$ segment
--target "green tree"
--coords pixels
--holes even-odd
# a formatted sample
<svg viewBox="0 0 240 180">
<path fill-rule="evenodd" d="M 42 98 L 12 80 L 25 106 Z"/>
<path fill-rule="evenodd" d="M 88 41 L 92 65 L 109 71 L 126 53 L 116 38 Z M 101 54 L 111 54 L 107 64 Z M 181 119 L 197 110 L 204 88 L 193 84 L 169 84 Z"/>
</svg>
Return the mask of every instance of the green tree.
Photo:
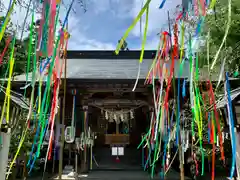
<svg viewBox="0 0 240 180">
<path fill-rule="evenodd" d="M 205 25 L 203 29 L 202 35 L 206 42 L 204 48 L 202 46 L 201 57 L 206 65 L 207 53 L 207 45 L 206 47 L 208 32 L 210 33 L 209 41 L 210 61 L 211 63 L 213 59 L 222 42 L 226 29 L 228 21 L 228 1 L 224 0 L 218 0 L 216 4 L 215 8 L 213 12 L 208 12 L 208 15 L 206 16 Z M 226 41 L 223 48 L 217 61 L 218 65 L 222 64 L 222 60 L 225 56 L 227 58 L 226 61 L 227 64 L 226 69 L 232 72 L 236 70 L 239 65 L 240 61 L 240 0 L 232 0 L 231 11 L 231 22 L 230 27 Z"/>
<path fill-rule="evenodd" d="M 26 72 L 26 68 L 28 52 L 28 40 L 29 38 L 28 37 L 22 40 L 21 40 L 17 38 L 15 44 L 15 54 L 14 75 L 13 73 L 14 77 L 16 75 L 22 74 Z M 11 38 L 13 39 L 15 29 L 16 29 L 12 23 L 10 22 L 7 27 L 2 40 L 0 43 L 0 50 L 1 54 L 6 46 L 8 39 Z M 0 77 L 3 78 L 5 77 L 7 71 L 8 63 L 10 56 L 10 55 L 12 48 L 12 40 L 11 42 L 8 46 L 3 58 L 1 59 L 3 60 L 1 65 L 0 66 Z M 2 24 L 4 20 L 4 17 L 0 17 L 0 23 Z"/>
</svg>

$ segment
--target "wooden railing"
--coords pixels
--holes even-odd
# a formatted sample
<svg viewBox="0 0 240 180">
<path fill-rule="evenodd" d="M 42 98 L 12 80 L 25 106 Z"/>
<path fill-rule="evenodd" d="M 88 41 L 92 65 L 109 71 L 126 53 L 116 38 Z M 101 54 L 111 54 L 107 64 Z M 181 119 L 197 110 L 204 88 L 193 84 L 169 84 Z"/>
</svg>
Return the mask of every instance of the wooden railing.
<svg viewBox="0 0 240 180">
<path fill-rule="evenodd" d="M 129 134 L 105 134 L 105 144 L 110 145 L 126 145 L 130 143 L 130 139 Z"/>
</svg>

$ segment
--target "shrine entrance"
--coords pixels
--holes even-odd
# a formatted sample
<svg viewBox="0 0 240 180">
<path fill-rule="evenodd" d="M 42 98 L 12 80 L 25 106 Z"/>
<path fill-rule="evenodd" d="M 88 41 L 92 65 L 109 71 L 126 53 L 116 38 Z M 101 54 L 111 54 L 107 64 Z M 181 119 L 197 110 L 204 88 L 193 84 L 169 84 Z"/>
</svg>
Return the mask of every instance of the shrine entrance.
<svg viewBox="0 0 240 180">
<path fill-rule="evenodd" d="M 72 154 L 68 151 L 74 151 L 76 155 L 69 164 L 75 164 L 78 173 L 85 173 L 92 170 L 142 170 L 142 160 L 143 158 L 141 149 L 136 149 L 141 141 L 142 135 L 146 133 L 149 125 L 149 108 L 152 104 L 152 89 L 145 86 L 144 82 L 152 63 L 152 58 L 155 57 L 155 51 L 145 51 L 144 58 L 139 76 L 139 80 L 136 88 L 133 93 L 133 88 L 135 84 L 138 68 L 138 61 L 141 51 L 122 51 L 117 57 L 113 51 L 68 51 L 67 60 L 68 58 L 68 67 L 72 67 L 72 69 L 67 69 L 67 98 L 66 107 L 71 109 L 65 111 L 69 113 L 68 119 L 76 119 L 75 127 L 76 129 L 76 140 L 74 145 L 78 148 L 66 151 L 65 157 L 70 162 L 68 154 Z M 72 118 L 71 114 L 73 105 L 73 101 L 70 97 L 75 88 L 77 92 L 76 97 L 76 118 Z M 65 125 L 68 126 L 75 124 L 70 121 L 65 120 Z"/>
<path fill-rule="evenodd" d="M 139 99 L 140 98 L 136 97 L 142 93 L 135 93 L 135 97 L 131 99 L 123 97 L 130 93 L 118 95 L 111 93 L 114 95 L 110 96 L 90 102 L 88 106 L 91 106 L 91 120 L 90 125 L 96 134 L 93 149 L 92 158 L 93 158 L 91 170 L 115 170 L 141 170 L 142 166 L 142 149 L 137 149 L 137 147 L 141 141 L 141 134 L 146 133 L 147 127 L 149 124 L 149 108 L 147 102 Z M 95 94 L 95 97 L 99 95 L 100 94 Z"/>
</svg>

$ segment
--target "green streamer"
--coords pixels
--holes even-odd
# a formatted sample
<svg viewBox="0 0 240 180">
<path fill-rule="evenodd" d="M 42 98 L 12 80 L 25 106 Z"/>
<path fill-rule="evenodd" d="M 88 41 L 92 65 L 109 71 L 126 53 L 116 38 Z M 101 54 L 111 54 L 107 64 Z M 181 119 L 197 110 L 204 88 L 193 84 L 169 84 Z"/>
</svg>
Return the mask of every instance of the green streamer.
<svg viewBox="0 0 240 180">
<path fill-rule="evenodd" d="M 60 33 L 55 44 L 54 52 L 51 61 L 48 73 L 48 76 L 45 90 L 43 99 L 42 104 L 40 111 L 40 117 L 41 129 L 40 138 L 37 150 L 37 157 L 39 157 L 40 153 L 41 143 L 42 145 L 44 135 L 45 119 L 46 114 L 47 114 L 49 103 L 46 104 L 46 106 L 45 106 L 45 102 L 49 102 L 50 100 L 51 85 L 51 81 L 52 73 L 56 57 L 57 51 L 58 46 L 60 41 L 61 35 Z M 55 19 L 55 25 L 58 21 L 58 19 Z M 54 33 L 55 35 L 56 29 L 56 24 L 55 26 Z M 43 111 L 44 108 L 44 113 Z M 58 15 L 57 16 L 58 18 Z M 62 29 L 63 31 L 63 28 Z"/>
<path fill-rule="evenodd" d="M 35 45 L 34 50 L 35 54 L 34 52 L 33 65 L 32 80 L 32 87 L 36 86 L 35 85 L 36 80 L 35 77 L 36 79 L 37 65 L 37 46 L 38 42 L 37 44 L 38 40 L 38 34 L 36 31 L 35 38 Z"/>
<path fill-rule="evenodd" d="M 30 65 L 32 53 L 32 45 L 33 39 L 32 41 L 33 37 L 32 39 L 33 35 L 34 19 L 34 10 L 32 13 L 32 19 L 30 29 L 30 33 L 28 47 L 28 55 L 27 62 L 26 77 L 26 85 L 28 82 L 28 74 L 30 69 Z M 24 93 L 24 98 L 26 95 L 26 89 L 28 88 L 25 88 Z M 32 78 L 33 80 L 33 77 Z"/>
<path fill-rule="evenodd" d="M 193 69 L 192 70 L 193 66 L 193 62 L 192 53 L 192 48 L 191 35 L 189 33 L 189 57 L 190 65 L 189 63 L 190 69 L 190 75 L 191 73 L 190 78 L 190 94 L 191 108 L 193 116 L 192 125 L 192 136 L 193 138 L 195 136 L 194 125 L 195 118 L 194 113 L 195 115 L 194 108 L 192 105 L 194 104 L 192 104 L 194 100 L 193 99 L 193 79 L 192 75 L 193 71 L 192 73 Z"/>
<path fill-rule="evenodd" d="M 195 83 L 194 82 L 195 86 L 195 95 L 196 93 L 194 107 L 196 115 L 195 113 L 195 116 L 197 121 L 198 127 L 199 139 L 201 155 L 202 155 L 202 170 L 201 174 L 203 177 L 204 173 L 204 152 L 203 148 L 202 131 L 202 118 L 200 104 L 200 100 L 201 94 L 200 96 L 200 91 L 197 84 Z M 195 78 L 197 83 L 199 80 L 199 69 L 198 64 L 199 66 L 198 62 L 199 63 L 198 59 L 198 55 L 197 53 L 196 60 L 196 65 Z"/>
<path fill-rule="evenodd" d="M 45 19 L 46 19 L 44 24 L 43 31 L 43 38 L 42 36 L 43 41 L 41 49 L 43 54 L 46 55 L 47 55 L 47 51 L 48 47 L 47 49 L 48 35 L 49 25 L 50 9 L 50 4 L 48 3 L 46 3 L 45 9 L 46 7 L 45 14 Z"/>
</svg>

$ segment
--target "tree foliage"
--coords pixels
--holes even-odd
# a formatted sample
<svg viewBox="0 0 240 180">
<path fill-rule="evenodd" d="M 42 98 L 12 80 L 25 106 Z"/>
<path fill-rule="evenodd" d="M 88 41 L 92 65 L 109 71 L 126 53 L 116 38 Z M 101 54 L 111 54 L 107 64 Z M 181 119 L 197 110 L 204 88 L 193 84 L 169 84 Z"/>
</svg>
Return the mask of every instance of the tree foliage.
<svg viewBox="0 0 240 180">
<path fill-rule="evenodd" d="M 26 72 L 26 66 L 28 51 L 28 38 L 21 40 L 18 38 L 16 38 L 15 47 L 14 57 L 15 59 L 14 71 L 14 75 L 17 75 L 22 74 Z M 6 46 L 8 39 L 11 38 L 11 41 L 4 55 L 2 64 L 0 66 L 0 74 L 1 78 L 3 78 L 8 75 L 7 74 L 8 64 L 12 47 L 13 38 L 16 32 L 15 31 L 15 26 L 10 22 L 7 27 L 5 32 L 3 38 L 0 43 L 0 50 L 1 54 Z M 0 23 L 2 24 L 4 21 L 4 17 L 0 17 Z"/>
<path fill-rule="evenodd" d="M 214 11 L 208 13 L 206 17 L 205 24 L 203 29 L 202 34 L 206 42 L 204 47 L 202 47 L 202 58 L 206 61 L 207 48 L 206 44 L 207 42 L 208 32 L 210 34 L 209 41 L 209 48 L 210 62 L 212 61 L 222 42 L 226 29 L 228 21 L 228 0 L 218 0 L 215 7 Z M 231 22 L 230 27 L 226 41 L 222 50 L 221 51 L 218 61 L 217 61 L 219 66 L 222 62 L 223 58 L 227 57 L 226 61 L 227 65 L 226 70 L 232 71 L 236 70 L 240 62 L 240 0 L 232 0 L 231 11 Z"/>
</svg>

